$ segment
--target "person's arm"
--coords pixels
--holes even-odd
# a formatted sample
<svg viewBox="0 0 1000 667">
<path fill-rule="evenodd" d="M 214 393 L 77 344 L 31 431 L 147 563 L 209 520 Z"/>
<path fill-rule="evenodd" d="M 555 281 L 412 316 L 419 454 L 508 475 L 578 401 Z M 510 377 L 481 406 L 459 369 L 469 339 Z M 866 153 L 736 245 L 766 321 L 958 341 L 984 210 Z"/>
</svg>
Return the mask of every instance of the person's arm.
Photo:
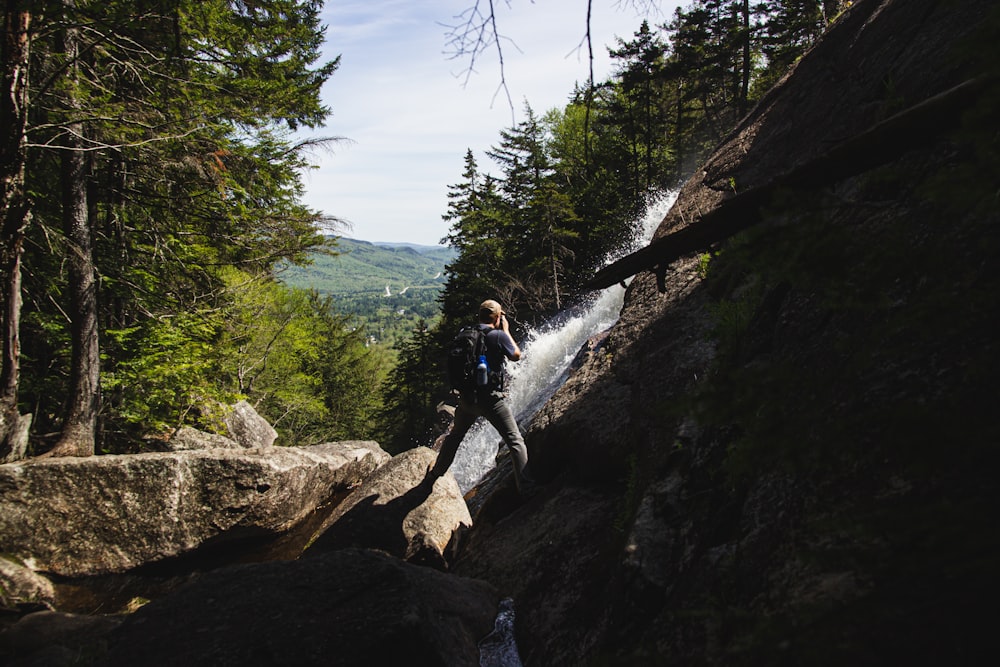
<svg viewBox="0 0 1000 667">
<path fill-rule="evenodd" d="M 508 321 L 505 315 L 501 314 L 500 321 L 501 329 L 507 336 L 511 347 L 504 345 L 506 357 L 512 361 L 518 361 L 521 357 L 521 350 L 509 332 L 509 328 Z"/>
</svg>

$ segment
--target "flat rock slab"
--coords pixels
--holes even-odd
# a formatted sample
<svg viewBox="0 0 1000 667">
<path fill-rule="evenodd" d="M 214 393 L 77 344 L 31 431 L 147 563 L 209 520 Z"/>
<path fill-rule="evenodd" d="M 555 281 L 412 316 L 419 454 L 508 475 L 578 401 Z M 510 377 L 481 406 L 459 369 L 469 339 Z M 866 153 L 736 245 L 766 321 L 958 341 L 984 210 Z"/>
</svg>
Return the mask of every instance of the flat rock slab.
<svg viewBox="0 0 1000 667">
<path fill-rule="evenodd" d="M 127 571 L 138 566 L 187 553 L 210 541 L 279 534 L 294 526 L 337 491 L 357 485 L 390 457 L 375 442 L 337 442 L 300 448 L 269 447 L 239 450 L 225 449 L 45 459 L 0 465 L 0 551 L 15 555 L 33 570 L 71 577 Z"/>
</svg>

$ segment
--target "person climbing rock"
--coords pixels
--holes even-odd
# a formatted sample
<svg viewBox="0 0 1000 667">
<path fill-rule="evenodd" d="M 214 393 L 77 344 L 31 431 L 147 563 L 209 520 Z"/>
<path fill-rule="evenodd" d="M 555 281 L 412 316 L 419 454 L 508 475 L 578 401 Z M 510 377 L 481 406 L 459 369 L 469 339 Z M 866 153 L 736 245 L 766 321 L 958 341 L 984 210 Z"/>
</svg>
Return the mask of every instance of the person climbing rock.
<svg viewBox="0 0 1000 667">
<path fill-rule="evenodd" d="M 497 430 L 510 451 L 514 465 L 516 485 L 520 492 L 524 492 L 535 482 L 527 472 L 528 460 L 527 449 L 511 409 L 507 401 L 505 364 L 507 360 L 515 362 L 521 359 L 521 350 L 510 334 L 508 320 L 499 303 L 494 300 L 486 300 L 480 305 L 478 323 L 472 333 L 481 332 L 485 342 L 485 378 L 481 378 L 479 383 L 460 384 L 459 397 L 451 430 L 444 437 L 436 463 L 431 471 L 433 476 L 440 476 L 451 466 L 460 445 L 466 434 L 479 417 L 484 417 Z"/>
</svg>

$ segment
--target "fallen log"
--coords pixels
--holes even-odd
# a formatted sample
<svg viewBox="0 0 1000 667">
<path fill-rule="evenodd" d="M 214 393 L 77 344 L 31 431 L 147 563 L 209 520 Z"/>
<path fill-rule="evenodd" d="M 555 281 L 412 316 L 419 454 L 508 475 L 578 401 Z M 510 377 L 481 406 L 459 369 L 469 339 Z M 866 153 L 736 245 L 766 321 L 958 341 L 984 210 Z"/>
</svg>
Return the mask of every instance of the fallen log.
<svg viewBox="0 0 1000 667">
<path fill-rule="evenodd" d="M 749 189 L 726 200 L 682 229 L 653 241 L 648 245 L 598 271 L 582 288 L 589 290 L 599 290 L 621 282 L 643 270 L 656 272 L 659 291 L 665 291 L 665 276 L 668 265 L 684 255 L 706 249 L 764 220 L 763 209 L 779 190 L 824 187 L 889 162 L 915 147 L 927 144 L 954 126 L 951 121 L 964 110 L 991 84 L 995 82 L 995 77 L 982 77 L 969 80 L 904 110 L 836 146 L 821 156 L 795 168 L 765 185 Z"/>
</svg>

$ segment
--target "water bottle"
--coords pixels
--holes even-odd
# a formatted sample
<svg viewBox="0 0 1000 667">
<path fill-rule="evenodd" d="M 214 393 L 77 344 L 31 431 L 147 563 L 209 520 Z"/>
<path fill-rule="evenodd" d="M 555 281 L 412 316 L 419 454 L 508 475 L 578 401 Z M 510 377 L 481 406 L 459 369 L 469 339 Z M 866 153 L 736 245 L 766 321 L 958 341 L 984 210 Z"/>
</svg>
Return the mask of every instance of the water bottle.
<svg viewBox="0 0 1000 667">
<path fill-rule="evenodd" d="M 478 364 L 475 371 L 475 376 L 476 386 L 483 387 L 487 385 L 489 380 L 488 373 L 488 368 L 485 356 L 480 356 Z"/>
</svg>

